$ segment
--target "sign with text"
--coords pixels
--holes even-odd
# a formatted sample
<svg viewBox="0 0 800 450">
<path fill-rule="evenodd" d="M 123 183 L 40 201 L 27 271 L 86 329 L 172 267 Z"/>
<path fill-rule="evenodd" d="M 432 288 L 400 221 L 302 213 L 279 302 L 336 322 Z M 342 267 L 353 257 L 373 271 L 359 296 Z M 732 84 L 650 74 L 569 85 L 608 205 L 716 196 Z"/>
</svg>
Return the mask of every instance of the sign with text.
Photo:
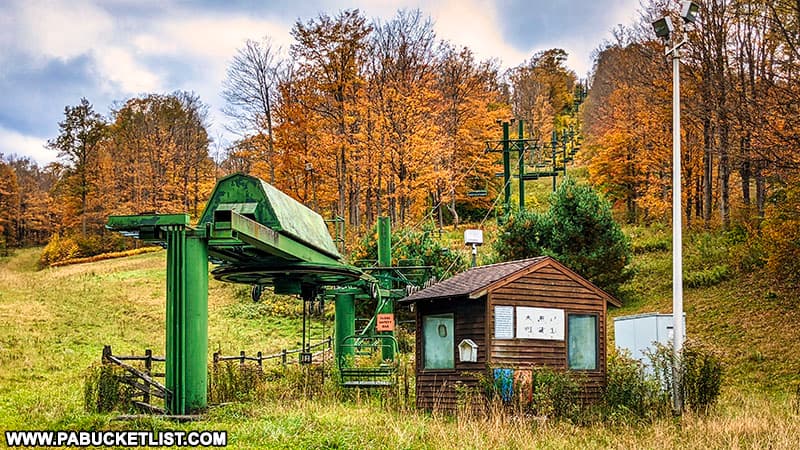
<svg viewBox="0 0 800 450">
<path fill-rule="evenodd" d="M 394 314 L 377 314 L 377 321 L 376 330 L 379 332 L 385 332 L 394 331 L 395 327 L 394 318 Z"/>
<path fill-rule="evenodd" d="M 565 319 L 564 310 L 560 309 L 546 308 L 522 307 L 516 307 L 516 337 L 523 339 L 565 340 Z"/>
<path fill-rule="evenodd" d="M 513 319 L 514 311 L 514 306 L 504 306 L 498 305 L 494 307 L 494 339 L 514 339 Z"/>
</svg>

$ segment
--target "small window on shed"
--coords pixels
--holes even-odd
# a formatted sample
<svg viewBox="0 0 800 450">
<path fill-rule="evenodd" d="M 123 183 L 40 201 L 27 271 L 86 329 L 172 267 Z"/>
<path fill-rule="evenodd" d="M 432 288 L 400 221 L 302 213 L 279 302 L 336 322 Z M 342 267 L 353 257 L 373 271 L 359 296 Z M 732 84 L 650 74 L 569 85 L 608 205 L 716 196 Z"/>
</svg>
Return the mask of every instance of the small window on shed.
<svg viewBox="0 0 800 450">
<path fill-rule="evenodd" d="M 428 315 L 423 317 L 423 347 L 424 369 L 453 369 L 455 365 L 454 362 L 454 314 L 441 314 L 439 315 Z"/>
<path fill-rule="evenodd" d="M 576 370 L 596 370 L 598 366 L 598 316 L 593 314 L 586 315 L 578 314 L 568 314 L 568 368 Z"/>
</svg>

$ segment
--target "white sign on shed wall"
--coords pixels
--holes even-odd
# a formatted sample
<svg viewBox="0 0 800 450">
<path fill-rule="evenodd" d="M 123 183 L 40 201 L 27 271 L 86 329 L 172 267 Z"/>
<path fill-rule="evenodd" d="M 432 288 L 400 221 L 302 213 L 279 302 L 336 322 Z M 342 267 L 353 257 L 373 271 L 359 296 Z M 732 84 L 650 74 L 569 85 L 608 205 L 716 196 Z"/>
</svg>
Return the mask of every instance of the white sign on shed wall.
<svg viewBox="0 0 800 450">
<path fill-rule="evenodd" d="M 494 339 L 513 339 L 514 335 L 513 322 L 514 306 L 506 306 L 496 305 L 494 308 Z"/>
<path fill-rule="evenodd" d="M 516 337 L 523 339 L 565 340 L 565 319 L 564 310 L 560 309 L 546 308 L 522 307 L 516 307 Z"/>
</svg>

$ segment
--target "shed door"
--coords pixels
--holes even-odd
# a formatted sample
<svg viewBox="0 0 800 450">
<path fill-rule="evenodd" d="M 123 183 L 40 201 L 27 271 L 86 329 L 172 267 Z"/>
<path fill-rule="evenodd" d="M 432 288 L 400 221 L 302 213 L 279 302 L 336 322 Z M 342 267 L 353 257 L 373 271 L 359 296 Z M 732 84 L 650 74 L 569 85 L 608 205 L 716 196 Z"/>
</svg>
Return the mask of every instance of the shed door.
<svg viewBox="0 0 800 450">
<path fill-rule="evenodd" d="M 425 369 L 454 369 L 454 318 L 453 314 L 441 314 L 439 315 L 428 315 L 423 317 L 423 343 L 424 365 Z"/>
</svg>

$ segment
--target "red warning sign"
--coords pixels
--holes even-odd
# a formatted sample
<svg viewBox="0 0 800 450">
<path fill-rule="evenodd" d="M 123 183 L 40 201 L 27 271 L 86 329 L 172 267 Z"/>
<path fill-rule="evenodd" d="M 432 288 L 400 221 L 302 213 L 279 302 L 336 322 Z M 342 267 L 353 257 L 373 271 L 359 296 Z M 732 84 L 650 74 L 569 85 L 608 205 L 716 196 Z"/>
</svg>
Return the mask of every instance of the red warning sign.
<svg viewBox="0 0 800 450">
<path fill-rule="evenodd" d="M 376 330 L 379 332 L 390 331 L 394 331 L 395 326 L 394 319 L 394 314 L 377 314 L 377 323 Z"/>
</svg>

